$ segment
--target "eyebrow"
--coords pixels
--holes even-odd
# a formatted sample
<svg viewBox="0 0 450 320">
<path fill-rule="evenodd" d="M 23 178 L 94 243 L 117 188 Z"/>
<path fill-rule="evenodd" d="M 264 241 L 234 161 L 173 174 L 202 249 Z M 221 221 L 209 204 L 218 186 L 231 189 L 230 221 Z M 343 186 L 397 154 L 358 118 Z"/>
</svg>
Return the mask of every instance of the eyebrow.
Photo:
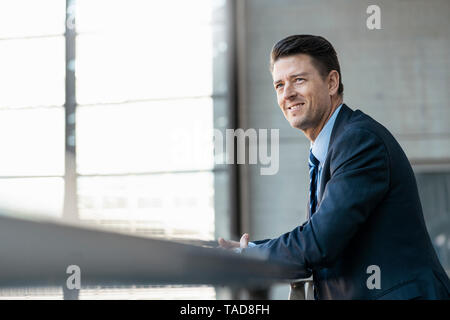
<svg viewBox="0 0 450 320">
<path fill-rule="evenodd" d="M 307 72 L 301 72 L 301 73 L 290 75 L 289 78 L 294 78 L 296 77 L 309 75 L 309 73 Z M 275 80 L 273 84 L 275 85 L 281 82 L 283 80 Z"/>
</svg>

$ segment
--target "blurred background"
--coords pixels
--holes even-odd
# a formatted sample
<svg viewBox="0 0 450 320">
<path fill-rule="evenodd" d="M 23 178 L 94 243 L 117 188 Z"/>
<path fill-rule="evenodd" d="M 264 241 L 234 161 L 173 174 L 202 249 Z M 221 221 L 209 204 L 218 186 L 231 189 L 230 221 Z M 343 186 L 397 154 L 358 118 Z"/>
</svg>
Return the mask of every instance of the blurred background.
<svg viewBox="0 0 450 320">
<path fill-rule="evenodd" d="M 121 0 L 0 0 L 0 208 L 31 216 L 39 216 L 74 221 L 139 235 L 187 242 L 214 241 L 219 237 L 236 239 L 244 232 L 249 232 L 251 240 L 278 236 L 302 223 L 306 217 L 308 182 L 307 160 L 309 143 L 302 133 L 291 128 L 278 108 L 269 70 L 269 53 L 274 43 L 287 35 L 307 33 L 324 36 L 334 45 L 340 61 L 344 86 L 344 102 L 352 108 L 364 111 L 387 127 L 403 147 L 415 171 L 427 226 L 444 269 L 450 274 L 450 43 L 450 2 L 446 0 L 375 1 L 337 0 L 332 2 L 305 0 L 167 0 L 163 1 Z M 260 165 L 230 165 L 218 163 L 214 157 L 213 129 L 223 132 L 228 128 L 280 129 L 280 163 L 277 175 L 260 175 Z M 220 299 L 232 296 L 226 289 L 209 286 L 144 286 L 140 287 L 96 287 L 80 290 L 80 299 Z M 62 288 L 0 289 L 0 299 L 62 299 Z M 377 4 L 381 11 L 381 30 L 369 30 L 366 25 L 368 5 Z M 270 290 L 270 299 L 287 299 L 289 285 L 279 285 Z"/>
</svg>

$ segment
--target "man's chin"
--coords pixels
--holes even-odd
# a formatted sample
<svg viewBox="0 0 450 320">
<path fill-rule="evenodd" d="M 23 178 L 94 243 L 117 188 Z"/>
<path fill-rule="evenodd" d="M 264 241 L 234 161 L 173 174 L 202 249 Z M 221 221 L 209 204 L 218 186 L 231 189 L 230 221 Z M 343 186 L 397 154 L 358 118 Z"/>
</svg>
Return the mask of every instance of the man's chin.
<svg viewBox="0 0 450 320">
<path fill-rule="evenodd" d="M 290 120 L 292 121 L 289 121 L 292 128 L 298 129 L 300 130 L 304 130 L 305 125 L 304 121 L 294 120 Z"/>
</svg>

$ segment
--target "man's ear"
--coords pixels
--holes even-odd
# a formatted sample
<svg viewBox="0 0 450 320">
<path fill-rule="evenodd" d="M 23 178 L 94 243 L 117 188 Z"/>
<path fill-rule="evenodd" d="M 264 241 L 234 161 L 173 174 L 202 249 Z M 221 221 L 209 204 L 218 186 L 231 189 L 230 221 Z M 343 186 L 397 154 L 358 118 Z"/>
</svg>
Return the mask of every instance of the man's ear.
<svg viewBox="0 0 450 320">
<path fill-rule="evenodd" d="M 328 81 L 328 85 L 329 95 L 332 96 L 338 93 L 339 85 L 340 80 L 339 73 L 335 70 L 331 70 L 327 77 Z"/>
</svg>

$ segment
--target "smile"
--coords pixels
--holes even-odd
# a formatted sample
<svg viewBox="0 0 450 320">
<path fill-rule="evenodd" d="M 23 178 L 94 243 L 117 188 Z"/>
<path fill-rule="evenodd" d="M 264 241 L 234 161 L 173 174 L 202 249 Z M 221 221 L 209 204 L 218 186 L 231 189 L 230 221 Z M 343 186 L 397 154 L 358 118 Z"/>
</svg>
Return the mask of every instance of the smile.
<svg viewBox="0 0 450 320">
<path fill-rule="evenodd" d="M 300 110 L 300 109 L 304 104 L 305 103 L 301 103 L 299 104 L 298 104 L 288 107 L 288 110 L 293 111 Z"/>
</svg>

